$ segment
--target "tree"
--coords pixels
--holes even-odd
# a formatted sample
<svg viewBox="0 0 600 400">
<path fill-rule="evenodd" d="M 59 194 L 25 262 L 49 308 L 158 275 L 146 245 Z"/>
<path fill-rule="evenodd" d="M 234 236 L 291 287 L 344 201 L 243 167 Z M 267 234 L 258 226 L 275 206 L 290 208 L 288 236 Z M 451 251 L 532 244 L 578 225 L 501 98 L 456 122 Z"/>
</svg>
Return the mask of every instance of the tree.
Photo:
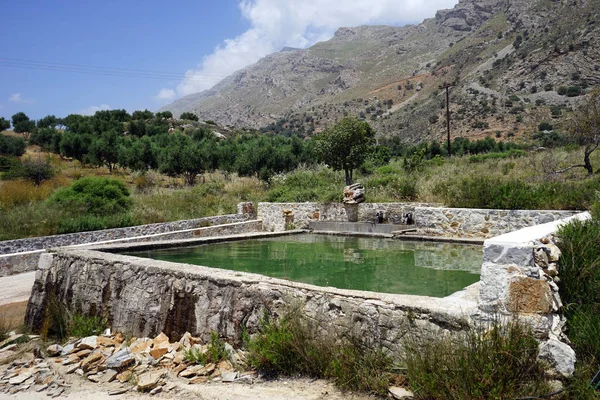
<svg viewBox="0 0 600 400">
<path fill-rule="evenodd" d="M 172 112 L 168 111 L 164 111 L 162 112 L 158 112 L 155 114 L 155 118 L 160 120 L 161 119 L 168 119 L 173 118 L 173 116 Z"/>
<path fill-rule="evenodd" d="M 89 148 L 89 155 L 91 163 L 99 166 L 104 165 L 109 169 L 110 174 L 118 164 L 119 146 L 118 147 L 119 135 L 114 129 L 103 133 L 100 138 L 98 138 L 92 142 Z"/>
<path fill-rule="evenodd" d="M 135 120 L 148 120 L 153 118 L 154 114 L 150 111 L 146 109 L 143 111 L 134 111 L 132 114 L 132 119 Z"/>
<path fill-rule="evenodd" d="M 586 102 L 582 104 L 576 111 L 571 122 L 571 132 L 580 145 L 585 146 L 584 151 L 584 163 L 572 166 L 558 172 L 563 172 L 573 168 L 582 167 L 586 169 L 589 175 L 593 174 L 593 169 L 590 158 L 591 154 L 597 149 L 600 143 L 600 88 L 590 94 Z"/>
<path fill-rule="evenodd" d="M 181 114 L 180 119 L 182 120 L 186 120 L 199 121 L 199 120 L 198 116 L 190 112 L 185 112 Z"/>
<path fill-rule="evenodd" d="M 52 115 L 49 115 L 37 121 L 37 128 L 39 129 L 46 128 L 50 128 L 54 129 L 57 125 L 59 125 L 60 121 L 56 116 Z"/>
<path fill-rule="evenodd" d="M 209 160 L 206 150 L 202 145 L 195 142 L 186 135 L 179 134 L 171 135 L 171 140 L 167 147 L 162 149 L 158 154 L 159 164 L 159 171 L 170 176 L 183 176 L 187 185 L 194 186 L 197 175 L 204 172 L 209 166 Z"/>
<path fill-rule="evenodd" d="M 315 137 L 315 152 L 318 158 L 336 171 L 343 170 L 345 174 L 346 185 L 352 184 L 353 176 L 353 170 L 359 167 L 370 152 L 371 148 L 374 144 L 374 137 L 375 133 L 368 123 L 355 118 L 344 118 L 335 125 L 330 127 Z"/>
<path fill-rule="evenodd" d="M 5 119 L 6 118 L 0 117 L 0 132 L 1 132 L 10 128 L 11 124 L 10 121 Z"/>
<path fill-rule="evenodd" d="M 42 182 L 49 179 L 54 175 L 54 171 L 52 167 L 48 158 L 44 158 L 38 157 L 34 158 L 30 157 L 22 161 L 23 175 L 26 178 L 34 182 L 36 186 L 40 186 Z"/>
<path fill-rule="evenodd" d="M 23 112 L 18 112 L 12 116 L 12 123 L 13 129 L 15 133 L 21 133 L 24 139 L 27 141 L 30 135 L 35 129 L 36 126 L 34 121 L 30 120 L 30 118 Z"/>
</svg>

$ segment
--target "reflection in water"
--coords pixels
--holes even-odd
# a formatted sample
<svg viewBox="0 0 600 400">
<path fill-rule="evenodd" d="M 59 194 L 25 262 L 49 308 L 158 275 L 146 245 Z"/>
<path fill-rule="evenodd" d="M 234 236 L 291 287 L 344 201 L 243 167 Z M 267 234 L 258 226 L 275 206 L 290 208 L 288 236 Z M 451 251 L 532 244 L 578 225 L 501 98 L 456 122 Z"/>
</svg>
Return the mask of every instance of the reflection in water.
<svg viewBox="0 0 600 400">
<path fill-rule="evenodd" d="M 414 294 L 441 297 L 449 295 L 479 280 L 479 276 L 482 260 L 482 246 L 441 243 L 410 242 L 387 239 L 363 238 L 306 234 L 263 239 L 213 244 L 194 247 L 131 253 L 127 254 L 143 257 L 249 272 L 322 286 L 390 293 Z"/>
</svg>

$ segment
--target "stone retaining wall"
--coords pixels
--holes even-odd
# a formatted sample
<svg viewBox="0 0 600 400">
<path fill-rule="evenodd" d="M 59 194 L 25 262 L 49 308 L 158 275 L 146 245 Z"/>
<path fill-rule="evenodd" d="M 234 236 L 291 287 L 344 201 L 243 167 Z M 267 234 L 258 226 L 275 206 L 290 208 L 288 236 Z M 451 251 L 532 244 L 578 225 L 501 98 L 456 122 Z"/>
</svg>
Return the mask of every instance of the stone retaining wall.
<svg viewBox="0 0 600 400">
<path fill-rule="evenodd" d="M 94 231 L 49 236 L 41 237 L 20 239 L 0 242 L 0 255 L 39 250 L 51 248 L 98 242 L 125 238 L 142 236 L 197 228 L 245 221 L 250 219 L 247 215 L 237 214 L 224 215 L 212 217 L 161 223 Z"/>
<path fill-rule="evenodd" d="M 534 210 L 497 210 L 475 209 L 460 209 L 437 207 L 415 203 L 363 203 L 356 205 L 346 205 L 338 203 L 258 203 L 257 216 L 264 222 L 264 230 L 276 232 L 288 229 L 307 229 L 310 222 L 367 222 L 376 223 L 376 211 L 384 211 L 384 223 L 401 224 L 404 216 L 407 212 L 412 214 L 419 235 L 476 238 L 488 238 L 526 227 L 553 221 L 576 214 L 576 211 Z"/>
<path fill-rule="evenodd" d="M 577 211 L 548 210 L 502 210 L 447 208 L 417 207 L 415 211 L 415 219 L 419 233 L 425 235 L 459 237 L 474 237 L 489 238 L 527 227 L 551 222 L 577 214 Z"/>
<path fill-rule="evenodd" d="M 504 318 L 512 319 L 516 314 L 523 321 L 533 328 L 535 335 L 541 340 L 540 349 L 540 357 L 545 359 L 562 376 L 571 376 L 574 370 L 575 355 L 562 331 L 566 321 L 560 314 L 562 304 L 559 293 L 558 263 L 561 251 L 555 244 L 555 235 L 561 225 L 575 219 L 585 220 L 590 217 L 589 213 L 583 213 L 565 219 L 526 228 L 489 239 L 484 242 L 483 259 L 480 282 L 481 286 L 479 298 L 478 311 L 473 314 L 474 320 L 484 322 Z"/>
<path fill-rule="evenodd" d="M 87 250 L 59 249 L 54 253 L 46 253 L 42 255 L 26 317 L 27 326 L 38 332 L 42 328 L 49 300 L 53 295 L 72 312 L 97 315 L 107 318 L 113 330 L 122 331 L 138 337 L 155 335 L 162 331 L 170 337 L 188 331 L 207 340 L 212 331 L 235 342 L 239 342 L 243 329 L 252 335 L 259 327 L 259 321 L 265 309 L 274 315 L 281 315 L 298 306 L 325 331 L 344 334 L 353 333 L 375 345 L 379 344 L 396 353 L 400 350 L 400 339 L 409 331 L 416 335 L 437 334 L 441 331 L 462 331 L 469 316 L 476 306 L 476 302 L 456 296 L 443 299 L 418 296 L 393 295 L 319 287 L 251 274 L 138 258 Z"/>
<path fill-rule="evenodd" d="M 331 203 L 258 203 L 257 218 L 262 220 L 264 224 L 264 230 L 276 232 L 286 230 L 286 218 L 283 211 L 290 211 L 290 217 L 288 217 L 287 228 L 306 229 L 310 221 L 337 222 L 366 222 L 377 223 L 376 212 L 384 211 L 384 222 L 398 224 L 402 223 L 405 214 L 410 213 L 414 215 L 417 207 L 425 205 L 421 203 L 369 203 L 353 204 Z"/>
<path fill-rule="evenodd" d="M 177 240 L 211 236 L 218 236 L 247 233 L 250 232 L 260 232 L 262 229 L 262 221 L 255 220 L 251 221 L 247 221 L 210 226 L 160 233 L 151 234 L 143 236 L 123 238 L 90 242 L 68 244 L 63 234 L 58 242 L 65 243 L 63 246 L 109 243 L 144 242 L 154 241 Z M 35 270 L 40 256 L 45 250 L 37 250 L 5 255 L 0 255 L 0 277 L 12 275 Z M 197 223 L 191 223 L 191 221 L 180 221 L 177 223 L 170 223 L 171 226 L 202 225 L 206 224 L 207 219 L 203 218 Z M 90 235 L 97 232 L 80 233 L 80 240 L 83 235 L 91 240 L 95 238 L 106 236 L 106 233 L 99 235 Z M 224 216 L 222 217 L 212 217 L 207 220 L 217 222 L 227 220 L 232 216 Z M 53 243 L 53 239 L 57 236 L 52 236 L 44 238 L 33 238 L 36 239 L 49 239 L 39 241 L 43 243 Z M 30 239 L 21 239 L 28 244 Z M 136 228 L 147 227 L 151 225 L 146 225 Z M 131 229 L 134 232 L 140 231 Z"/>
</svg>

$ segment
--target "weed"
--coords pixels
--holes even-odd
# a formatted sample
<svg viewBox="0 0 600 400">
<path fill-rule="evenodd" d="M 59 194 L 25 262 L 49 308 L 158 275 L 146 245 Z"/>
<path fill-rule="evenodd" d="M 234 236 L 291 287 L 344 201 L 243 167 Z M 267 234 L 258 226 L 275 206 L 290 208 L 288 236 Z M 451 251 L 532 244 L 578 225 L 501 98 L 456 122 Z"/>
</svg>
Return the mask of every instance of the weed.
<svg viewBox="0 0 600 400">
<path fill-rule="evenodd" d="M 379 347 L 369 345 L 354 337 L 343 338 L 338 340 L 328 335 L 317 335 L 317 329 L 301 316 L 298 310 L 294 310 L 274 321 L 266 312 L 261 319 L 261 332 L 249 340 L 248 345 L 250 352 L 249 363 L 266 376 L 273 377 L 281 374 L 290 376 L 303 375 L 318 378 L 332 379 L 339 388 L 385 394 L 393 376 L 391 358 Z"/>
<path fill-rule="evenodd" d="M 107 323 L 105 319 L 97 316 L 86 316 L 78 314 L 74 314 L 70 321 L 69 328 L 69 335 L 76 337 L 84 337 L 101 334 L 107 327 Z"/>
<path fill-rule="evenodd" d="M 515 322 L 505 325 L 495 324 L 486 332 L 472 328 L 463 335 L 441 335 L 422 337 L 409 336 L 404 343 L 406 351 L 404 359 L 407 377 L 411 388 L 418 398 L 445 399 L 500 399 L 513 398 L 527 395 L 544 394 L 549 391 L 544 372 L 545 366 L 537 360 L 538 344 L 532 333 Z"/>
<path fill-rule="evenodd" d="M 184 359 L 189 362 L 204 365 L 208 363 L 217 363 L 229 357 L 229 353 L 225 347 L 225 342 L 219 338 L 218 333 L 213 331 L 210 335 L 210 339 L 208 344 L 205 349 L 194 346 L 187 350 L 184 350 Z"/>
</svg>

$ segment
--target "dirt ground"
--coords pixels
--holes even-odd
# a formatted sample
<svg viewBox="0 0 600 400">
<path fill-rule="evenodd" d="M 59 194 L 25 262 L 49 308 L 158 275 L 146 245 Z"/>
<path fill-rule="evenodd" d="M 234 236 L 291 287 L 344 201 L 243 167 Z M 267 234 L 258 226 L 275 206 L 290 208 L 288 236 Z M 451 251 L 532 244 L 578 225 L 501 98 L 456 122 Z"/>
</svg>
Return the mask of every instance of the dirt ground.
<svg viewBox="0 0 600 400">
<path fill-rule="evenodd" d="M 120 395 L 109 395 L 107 391 L 118 388 L 116 383 L 113 388 L 110 383 L 102 385 L 93 383 L 84 378 L 74 374 L 70 375 L 65 374 L 66 367 L 57 366 L 52 368 L 62 376 L 69 385 L 58 399 L 81 400 L 105 400 L 112 399 L 137 400 L 153 398 L 175 400 L 341 400 L 373 400 L 375 397 L 360 394 L 342 393 L 331 383 L 323 380 L 299 379 L 282 379 L 270 381 L 259 381 L 255 383 L 224 383 L 220 382 L 189 385 L 182 379 L 175 377 L 168 380 L 176 385 L 170 392 L 153 395 L 130 391 Z M 0 305 L 0 318 L 11 328 L 22 327 L 27 301 L 15 303 Z M 45 392 L 38 393 L 31 391 L 12 395 L 0 394 L 0 400 L 40 400 L 49 398 Z M 0 371 L 4 370 L 8 365 L 0 366 Z"/>
</svg>

